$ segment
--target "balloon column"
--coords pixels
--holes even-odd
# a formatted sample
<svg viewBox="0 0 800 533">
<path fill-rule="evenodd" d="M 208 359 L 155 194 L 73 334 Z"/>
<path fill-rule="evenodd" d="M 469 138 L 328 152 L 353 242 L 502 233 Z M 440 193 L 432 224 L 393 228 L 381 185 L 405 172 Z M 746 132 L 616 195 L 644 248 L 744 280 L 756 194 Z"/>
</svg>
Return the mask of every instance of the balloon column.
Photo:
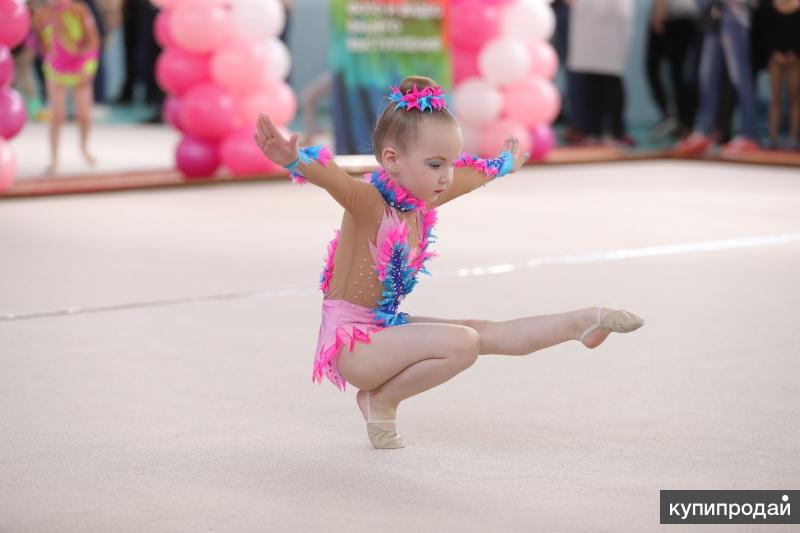
<svg viewBox="0 0 800 533">
<path fill-rule="evenodd" d="M 455 88 L 453 94 L 455 111 L 462 123 L 465 150 L 486 157 L 500 152 L 506 137 L 512 135 L 519 138 L 522 152 L 529 151 L 533 161 L 543 159 L 555 143 L 551 125 L 557 115 L 561 104 L 559 94 L 552 82 L 558 68 L 557 53 L 547 41 L 554 33 L 555 19 L 548 0 L 452 0 L 447 19 L 447 33 L 452 49 Z"/>
<path fill-rule="evenodd" d="M 14 180 L 16 169 L 16 159 L 8 141 L 17 135 L 24 126 L 26 119 L 26 109 L 21 95 L 10 86 L 14 76 L 14 62 L 10 50 L 20 44 L 27 37 L 30 27 L 30 14 L 24 0 L 0 0 L 0 49 L 0 192 L 9 189 Z"/>
<path fill-rule="evenodd" d="M 177 168 L 188 178 L 211 176 L 222 165 L 234 175 L 283 171 L 281 167 L 264 157 L 253 140 L 258 112 L 265 112 L 280 127 L 286 127 L 294 117 L 298 105 L 292 89 L 284 82 L 291 66 L 288 48 L 277 38 L 285 24 L 285 15 L 280 0 L 150 0 L 161 9 L 154 23 L 156 39 L 164 50 L 156 62 L 156 79 L 167 94 L 162 111 L 165 120 L 183 134 L 175 153 Z"/>
</svg>

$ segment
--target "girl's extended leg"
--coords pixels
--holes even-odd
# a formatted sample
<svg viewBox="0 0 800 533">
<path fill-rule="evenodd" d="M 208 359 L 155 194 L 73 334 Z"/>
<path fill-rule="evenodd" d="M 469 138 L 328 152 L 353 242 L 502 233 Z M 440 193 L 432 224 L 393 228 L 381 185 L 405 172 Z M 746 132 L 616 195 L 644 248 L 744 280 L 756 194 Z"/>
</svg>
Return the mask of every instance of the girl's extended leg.
<svg viewBox="0 0 800 533">
<path fill-rule="evenodd" d="M 93 101 L 93 78 L 89 78 L 74 89 L 74 99 L 76 111 L 76 118 L 79 126 L 80 138 L 80 149 L 85 159 L 91 166 L 96 162 L 88 150 L 88 138 L 91 122 L 91 109 Z"/>
<path fill-rule="evenodd" d="M 51 161 L 46 171 L 47 174 L 51 174 L 57 169 L 58 163 L 58 150 L 60 130 L 66 116 L 66 96 L 67 88 L 57 83 L 50 79 L 47 79 L 46 86 L 47 95 L 50 107 L 50 137 Z"/>
<path fill-rule="evenodd" d="M 441 323 L 467 326 L 477 331 L 479 335 L 479 354 L 524 355 L 570 340 L 577 340 L 580 334 L 585 328 L 594 323 L 597 307 L 592 307 L 560 313 L 534 316 L 502 321 L 467 319 L 446 319 L 411 315 L 409 319 L 412 323 Z M 607 337 L 610 332 L 597 328 L 584 339 L 584 344 L 590 348 L 596 347 Z"/>
</svg>

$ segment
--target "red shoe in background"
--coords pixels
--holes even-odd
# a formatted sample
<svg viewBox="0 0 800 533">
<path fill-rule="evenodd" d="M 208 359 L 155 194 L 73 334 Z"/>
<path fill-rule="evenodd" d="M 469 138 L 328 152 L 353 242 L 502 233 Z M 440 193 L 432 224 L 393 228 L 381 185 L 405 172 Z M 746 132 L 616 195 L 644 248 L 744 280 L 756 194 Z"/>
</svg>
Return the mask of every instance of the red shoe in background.
<svg viewBox="0 0 800 533">
<path fill-rule="evenodd" d="M 704 154 L 712 144 L 712 139 L 708 136 L 700 132 L 695 131 L 683 140 L 677 143 L 673 151 L 674 155 L 683 156 L 696 156 Z"/>
<path fill-rule="evenodd" d="M 730 157 L 736 157 L 744 152 L 751 153 L 760 150 L 759 146 L 756 142 L 749 138 L 741 136 L 737 136 L 721 148 L 720 153 L 721 156 Z"/>
</svg>

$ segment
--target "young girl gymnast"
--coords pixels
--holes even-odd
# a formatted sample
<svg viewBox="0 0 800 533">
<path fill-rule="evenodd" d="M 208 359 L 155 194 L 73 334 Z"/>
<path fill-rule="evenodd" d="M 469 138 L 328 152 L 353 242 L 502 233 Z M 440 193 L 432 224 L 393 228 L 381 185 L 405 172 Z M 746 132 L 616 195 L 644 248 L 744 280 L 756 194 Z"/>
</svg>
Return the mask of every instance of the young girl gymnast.
<svg viewBox="0 0 800 533">
<path fill-rule="evenodd" d="M 88 140 L 91 118 L 90 114 L 93 101 L 93 81 L 98 68 L 100 39 L 91 11 L 84 3 L 67 0 L 47 0 L 47 5 L 36 11 L 32 25 L 44 50 L 43 70 L 46 81 L 46 91 L 50 108 L 50 135 L 51 161 L 45 172 L 49 174 L 55 173 L 58 167 L 58 152 L 60 129 L 66 117 L 66 98 L 68 89 L 72 89 L 74 105 L 80 133 L 80 149 L 86 162 L 94 166 L 95 160 L 88 150 Z"/>
<path fill-rule="evenodd" d="M 462 152 L 462 134 L 457 120 L 448 108 L 441 89 L 430 78 L 410 76 L 394 87 L 373 131 L 374 153 L 381 166 L 365 180 L 353 178 L 339 168 L 324 144 L 299 149 L 297 133 L 286 140 L 267 116 L 260 115 L 255 141 L 267 157 L 290 170 L 292 181 L 303 184 L 307 181 L 325 189 L 345 210 L 341 224 L 327 248 L 327 259 L 319 281 L 323 296 L 321 321 L 311 382 L 321 383 L 323 375 L 343 392 L 347 381 L 360 389 L 355 397 L 366 423 L 368 436 L 374 448 L 401 448 L 405 443 L 396 430 L 395 417 L 399 402 L 444 382 L 471 366 L 481 354 L 524 355 L 569 340 L 578 340 L 590 349 L 600 345 L 611 332 L 630 332 L 645 324 L 641 318 L 624 310 L 595 307 L 561 313 L 499 321 L 471 319 L 458 320 L 409 315 L 398 311 L 398 305 L 413 290 L 420 272 L 430 275 L 423 264 L 437 254 L 429 250 L 439 206 L 520 168 L 529 154 L 519 155 L 519 141 L 510 137 L 498 157 L 485 159 Z"/>
</svg>

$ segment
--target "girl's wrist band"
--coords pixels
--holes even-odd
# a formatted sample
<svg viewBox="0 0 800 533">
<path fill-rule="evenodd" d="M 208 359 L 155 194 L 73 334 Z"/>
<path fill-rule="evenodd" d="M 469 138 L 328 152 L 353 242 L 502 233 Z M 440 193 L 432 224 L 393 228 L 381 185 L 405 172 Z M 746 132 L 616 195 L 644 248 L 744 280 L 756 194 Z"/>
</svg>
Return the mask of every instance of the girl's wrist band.
<svg viewBox="0 0 800 533">
<path fill-rule="evenodd" d="M 317 161 L 323 166 L 327 166 L 328 162 L 333 159 L 333 155 L 330 149 L 323 144 L 311 146 L 304 148 L 298 149 L 298 154 L 296 159 L 283 167 L 290 171 L 290 177 L 293 182 L 302 184 L 307 181 L 304 175 L 296 170 L 300 164 L 310 165 L 313 161 Z"/>
</svg>

